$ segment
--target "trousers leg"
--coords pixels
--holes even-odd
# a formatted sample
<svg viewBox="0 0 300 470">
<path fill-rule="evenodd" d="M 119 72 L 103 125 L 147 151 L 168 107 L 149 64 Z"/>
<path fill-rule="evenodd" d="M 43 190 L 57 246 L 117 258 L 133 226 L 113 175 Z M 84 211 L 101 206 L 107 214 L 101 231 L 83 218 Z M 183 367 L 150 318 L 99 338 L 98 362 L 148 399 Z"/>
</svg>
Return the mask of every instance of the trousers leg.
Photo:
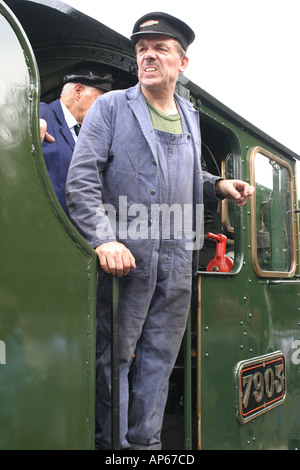
<svg viewBox="0 0 300 470">
<path fill-rule="evenodd" d="M 128 428 L 128 412 L 129 392 L 128 375 L 138 339 L 141 335 L 153 293 L 151 287 L 150 278 L 142 279 L 132 276 L 126 276 L 119 279 L 119 297 L 120 347 L 119 351 L 120 361 L 120 445 L 122 449 L 129 448 L 126 436 Z M 100 271 L 98 286 L 97 329 L 96 383 L 96 435 L 95 444 L 97 449 L 111 449 L 111 443 L 111 284 L 112 280 L 110 276 Z"/>
<path fill-rule="evenodd" d="M 167 398 L 169 378 L 171 374 L 179 351 L 186 325 L 190 301 L 191 289 L 191 276 L 177 273 L 173 271 L 166 279 L 157 281 L 157 285 L 155 291 L 143 329 L 142 334 L 137 344 L 135 362 L 132 377 L 132 390 L 130 394 L 130 402 L 128 430 L 127 438 L 131 449 L 149 449 L 157 450 L 161 448 L 161 432 L 165 407 Z"/>
<path fill-rule="evenodd" d="M 120 319 L 120 436 L 121 448 L 144 449 L 161 449 L 160 437 L 164 411 L 168 390 L 168 382 L 178 354 L 185 329 L 190 300 L 191 284 L 191 274 L 183 274 L 165 264 L 165 272 L 156 265 L 149 278 L 140 278 L 129 275 L 119 279 Z M 105 274 L 99 287 L 97 327 L 96 421 L 96 449 L 111 449 L 111 328 L 111 300 L 109 295 L 111 278 Z M 132 386 L 129 398 L 128 375 L 134 352 L 136 356 L 132 372 Z"/>
</svg>

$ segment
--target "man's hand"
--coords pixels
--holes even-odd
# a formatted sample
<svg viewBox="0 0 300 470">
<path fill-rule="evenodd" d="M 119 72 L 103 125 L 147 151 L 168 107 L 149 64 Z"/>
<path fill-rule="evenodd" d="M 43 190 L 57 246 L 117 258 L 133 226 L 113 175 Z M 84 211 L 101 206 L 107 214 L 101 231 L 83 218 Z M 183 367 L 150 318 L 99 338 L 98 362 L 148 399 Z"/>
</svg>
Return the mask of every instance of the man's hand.
<svg viewBox="0 0 300 470">
<path fill-rule="evenodd" d="M 254 193 L 255 192 L 255 188 L 247 183 L 243 181 L 239 180 L 220 180 L 216 182 L 215 189 L 216 193 L 226 198 L 236 200 L 238 206 L 243 206 Z"/>
<path fill-rule="evenodd" d="M 43 119 L 41 117 L 40 122 L 40 133 L 41 143 L 45 141 L 49 143 L 51 143 L 55 142 L 55 141 L 54 137 L 50 135 L 47 131 L 47 122 Z"/>
<path fill-rule="evenodd" d="M 134 258 L 131 253 L 122 243 L 116 242 L 108 242 L 102 244 L 98 246 L 95 250 L 98 256 L 102 269 L 106 272 L 121 277 L 129 273 L 130 269 L 135 269 L 136 267 Z"/>
</svg>

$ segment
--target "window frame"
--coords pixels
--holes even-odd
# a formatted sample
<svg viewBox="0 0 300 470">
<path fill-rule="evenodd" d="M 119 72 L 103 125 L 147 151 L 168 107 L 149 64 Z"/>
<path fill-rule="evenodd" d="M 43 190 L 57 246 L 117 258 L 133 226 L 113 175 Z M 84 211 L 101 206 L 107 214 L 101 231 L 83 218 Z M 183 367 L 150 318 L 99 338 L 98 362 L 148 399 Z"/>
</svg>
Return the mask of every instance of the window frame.
<svg viewBox="0 0 300 470">
<path fill-rule="evenodd" d="M 255 174 L 255 156 L 259 153 L 276 162 L 279 166 L 283 167 L 288 171 L 290 183 L 291 213 L 292 213 L 291 220 L 291 253 L 292 257 L 291 262 L 291 267 L 289 271 L 267 271 L 262 269 L 259 264 L 257 254 L 257 225 L 256 202 L 256 194 L 251 199 L 250 205 L 251 209 L 251 239 L 252 261 L 254 270 L 259 277 L 272 277 L 289 278 L 293 277 L 296 271 L 296 253 L 295 220 L 293 216 L 295 206 L 294 203 L 294 182 L 293 173 L 290 165 L 286 161 L 263 148 L 264 147 L 257 146 L 249 150 L 250 160 L 250 184 L 256 187 Z"/>
</svg>

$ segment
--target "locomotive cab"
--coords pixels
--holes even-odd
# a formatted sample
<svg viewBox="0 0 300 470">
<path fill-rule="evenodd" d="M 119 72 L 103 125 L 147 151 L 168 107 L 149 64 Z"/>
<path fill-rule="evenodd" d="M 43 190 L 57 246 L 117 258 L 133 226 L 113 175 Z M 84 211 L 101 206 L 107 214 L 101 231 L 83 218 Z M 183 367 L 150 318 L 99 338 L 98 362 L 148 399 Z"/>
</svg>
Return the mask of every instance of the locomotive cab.
<svg viewBox="0 0 300 470">
<path fill-rule="evenodd" d="M 138 82 L 134 47 L 130 41 L 99 22 L 56 0 L 0 0 L 1 73 L 0 86 L 0 183 L 1 187 L 0 222 L 1 267 L 0 272 L 0 449 L 94 449 L 96 282 L 96 255 L 71 224 L 58 202 L 50 182 L 43 156 L 39 133 L 39 101 L 51 102 L 60 96 L 63 76 L 80 67 L 96 64 L 112 72 L 115 89 L 127 88 Z M 192 102 L 200 114 L 203 170 L 228 179 L 243 179 L 256 187 L 255 196 L 241 209 L 231 200 L 204 204 L 204 242 L 200 251 L 198 272 L 193 281 L 191 307 L 185 338 L 171 377 L 162 438 L 164 449 L 284 449 L 300 447 L 299 370 L 299 198 L 296 191 L 295 179 L 298 156 L 243 119 L 182 75 L 175 91 Z M 218 257 L 219 242 L 222 246 L 221 257 L 229 261 L 225 270 L 211 261 Z"/>
</svg>

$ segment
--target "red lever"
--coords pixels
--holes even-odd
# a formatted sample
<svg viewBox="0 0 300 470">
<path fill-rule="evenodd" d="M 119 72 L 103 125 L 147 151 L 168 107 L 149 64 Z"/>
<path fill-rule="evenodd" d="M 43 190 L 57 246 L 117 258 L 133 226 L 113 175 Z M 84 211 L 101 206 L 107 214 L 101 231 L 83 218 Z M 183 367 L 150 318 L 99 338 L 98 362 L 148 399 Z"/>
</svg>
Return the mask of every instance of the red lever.
<svg viewBox="0 0 300 470">
<path fill-rule="evenodd" d="M 234 264 L 233 260 L 226 255 L 226 245 L 227 237 L 222 234 L 214 234 L 210 232 L 207 233 L 207 237 L 216 240 L 216 251 L 215 258 L 212 259 L 208 265 L 206 270 L 210 272 L 212 271 L 219 272 L 230 272 Z"/>
</svg>

